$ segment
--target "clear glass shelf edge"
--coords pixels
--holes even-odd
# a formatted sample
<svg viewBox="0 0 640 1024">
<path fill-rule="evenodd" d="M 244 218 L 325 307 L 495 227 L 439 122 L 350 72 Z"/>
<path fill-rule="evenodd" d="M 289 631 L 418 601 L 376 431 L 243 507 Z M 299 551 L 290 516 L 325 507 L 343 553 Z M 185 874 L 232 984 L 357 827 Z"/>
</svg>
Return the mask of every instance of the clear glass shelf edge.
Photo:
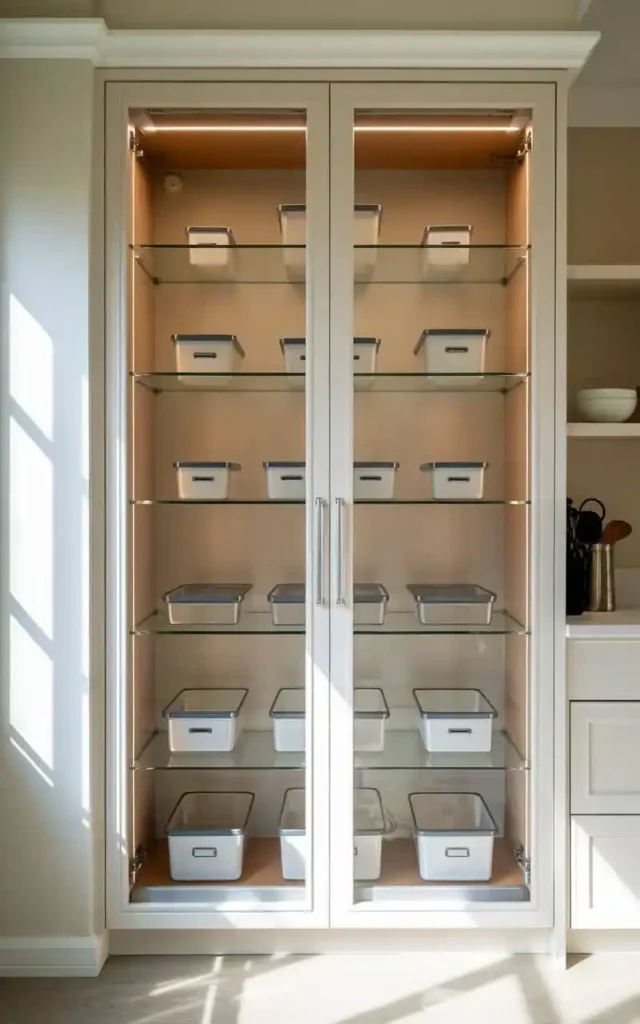
<svg viewBox="0 0 640 1024">
<path fill-rule="evenodd" d="M 132 372 L 129 375 L 133 381 L 156 393 L 179 392 L 184 394 L 250 392 L 280 392 L 297 393 L 304 397 L 305 375 L 279 372 L 265 372 L 222 374 L 202 373 L 185 374 L 174 371 Z M 380 373 L 372 374 L 354 374 L 355 391 L 359 394 L 409 392 L 458 393 L 462 394 L 483 393 L 506 393 L 523 384 L 530 376 L 528 372 L 494 372 L 479 374 Z"/>
</svg>

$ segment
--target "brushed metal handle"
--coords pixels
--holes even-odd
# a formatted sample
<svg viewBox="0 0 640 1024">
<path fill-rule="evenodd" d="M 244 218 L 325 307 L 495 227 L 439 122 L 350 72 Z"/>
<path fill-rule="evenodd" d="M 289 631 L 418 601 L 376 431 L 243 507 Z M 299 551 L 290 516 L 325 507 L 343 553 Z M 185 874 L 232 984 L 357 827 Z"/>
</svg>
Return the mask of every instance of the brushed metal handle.
<svg viewBox="0 0 640 1024">
<path fill-rule="evenodd" d="M 323 498 L 318 497 L 316 500 L 316 541 L 317 545 L 316 552 L 316 604 L 320 606 L 324 605 L 325 601 L 324 594 L 325 560 L 326 541 L 325 536 L 325 513 L 326 503 Z"/>
<path fill-rule="evenodd" d="M 344 593 L 344 564 L 343 541 L 344 534 L 343 527 L 343 520 L 346 504 L 344 498 L 335 498 L 335 506 L 337 514 L 337 525 L 336 523 L 337 542 L 336 546 L 337 552 L 337 571 L 336 575 L 337 585 L 337 594 L 336 601 L 337 605 L 342 606 L 346 604 Z"/>
</svg>

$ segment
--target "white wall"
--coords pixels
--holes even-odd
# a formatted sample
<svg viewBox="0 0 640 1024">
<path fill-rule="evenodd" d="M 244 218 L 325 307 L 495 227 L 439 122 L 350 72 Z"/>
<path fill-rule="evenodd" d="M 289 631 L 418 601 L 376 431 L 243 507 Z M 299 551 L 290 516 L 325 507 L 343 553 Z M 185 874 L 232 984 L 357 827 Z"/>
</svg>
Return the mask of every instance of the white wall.
<svg viewBox="0 0 640 1024">
<path fill-rule="evenodd" d="M 99 793 L 91 791 L 91 778 L 100 783 L 101 740 L 90 741 L 92 723 L 98 721 L 102 684 L 99 654 L 91 658 L 89 622 L 89 248 L 92 170 L 93 70 L 86 62 L 7 61 L 0 65 L 0 264 L 1 268 L 0 465 L 1 520 L 0 559 L 0 952 L 17 939 L 89 936 L 103 927 L 101 862 L 103 810 Z"/>
</svg>

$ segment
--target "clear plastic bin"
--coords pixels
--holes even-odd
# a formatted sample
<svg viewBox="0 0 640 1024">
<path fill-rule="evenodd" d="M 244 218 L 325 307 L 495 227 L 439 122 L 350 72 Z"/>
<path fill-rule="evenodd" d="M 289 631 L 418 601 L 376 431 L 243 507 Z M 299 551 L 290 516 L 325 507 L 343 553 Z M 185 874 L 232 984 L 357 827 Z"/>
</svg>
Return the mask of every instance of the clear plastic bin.
<svg viewBox="0 0 640 1024">
<path fill-rule="evenodd" d="M 496 595 L 480 586 L 469 584 L 408 584 L 407 588 L 415 598 L 417 615 L 422 625 L 489 625 L 491 621 Z"/>
<path fill-rule="evenodd" d="M 242 874 L 245 837 L 248 823 L 254 801 L 254 794 L 250 792 L 188 792 L 181 797 L 167 823 L 165 831 L 168 841 L 171 878 L 175 881 L 211 881 L 238 880 Z"/>
<path fill-rule="evenodd" d="M 233 751 L 239 732 L 239 720 L 240 712 L 249 691 L 244 688 L 199 688 L 195 689 L 183 689 L 164 710 L 163 714 L 168 722 L 169 749 L 172 753 Z"/>
<path fill-rule="evenodd" d="M 491 751 L 493 718 L 497 717 L 497 712 L 481 691 L 474 688 L 453 688 L 449 689 L 417 688 L 413 692 L 420 716 L 420 734 L 426 750 L 430 752 L 446 753 L 465 752 L 487 752 Z"/>
<path fill-rule="evenodd" d="M 476 793 L 451 793 L 421 792 L 408 795 L 414 826 L 414 834 L 417 848 L 420 877 L 426 881 L 488 881 L 492 874 L 493 844 L 498 828 L 482 796 Z"/>
<path fill-rule="evenodd" d="M 375 204 L 354 204 L 354 224 L 353 243 L 356 247 L 363 246 L 368 248 L 354 250 L 354 272 L 357 280 L 370 278 L 377 262 L 377 249 L 382 212 L 382 206 Z M 305 274 L 305 249 L 292 247 L 304 247 L 306 243 L 306 204 L 286 204 L 278 207 L 279 220 L 282 239 L 284 247 L 283 256 L 289 277 L 293 280 L 302 280 Z"/>
<path fill-rule="evenodd" d="M 244 352 L 235 335 L 223 334 L 180 334 L 172 335 L 175 351 L 177 371 L 181 382 L 192 387 L 227 387 L 231 379 L 230 374 L 237 372 L 240 361 L 244 358 Z M 201 374 L 216 374 L 215 378 L 209 377 L 202 379 Z"/>
<path fill-rule="evenodd" d="M 353 617 L 354 625 L 383 625 L 390 596 L 384 586 L 379 583 L 355 583 L 353 591 Z"/>
<path fill-rule="evenodd" d="M 414 350 L 414 355 L 424 358 L 424 373 L 452 376 L 457 386 L 467 384 L 471 387 L 477 380 L 477 376 L 484 373 L 487 341 L 490 336 L 489 329 L 429 329 L 423 331 Z M 443 387 L 450 383 L 452 377 L 445 376 L 437 382 Z M 469 375 L 461 379 L 457 378 L 458 374 Z"/>
<path fill-rule="evenodd" d="M 306 492 L 306 467 L 304 462 L 265 462 L 263 465 L 266 472 L 267 492 L 269 500 L 296 501 L 304 501 Z"/>
<path fill-rule="evenodd" d="M 375 881 L 380 877 L 381 869 L 382 838 L 387 828 L 379 792 L 373 789 L 354 789 L 354 827 L 353 868 L 355 881 Z M 306 876 L 307 848 L 307 838 L 305 824 L 305 789 L 290 789 L 286 791 L 281 812 L 279 830 L 283 878 L 290 880 L 304 880 Z"/>
<path fill-rule="evenodd" d="M 392 500 L 394 496 L 396 475 L 399 467 L 399 462 L 368 462 L 360 461 L 354 463 L 354 471 L 353 486 L 354 500 Z"/>
<path fill-rule="evenodd" d="M 221 584 L 195 583 L 193 584 L 184 584 L 169 591 L 164 596 L 167 606 L 169 621 L 173 624 L 197 624 L 220 625 L 238 624 L 242 601 L 251 588 L 252 584 Z"/>
<path fill-rule="evenodd" d="M 305 625 L 305 585 L 300 583 L 282 583 L 274 586 L 267 596 L 270 606 L 272 620 L 274 625 Z"/>
<path fill-rule="evenodd" d="M 481 500 L 484 492 L 484 480 L 485 472 L 488 467 L 488 462 L 431 462 L 422 464 L 420 468 L 422 472 L 429 473 L 431 477 L 433 499 L 438 500 Z"/>
<path fill-rule="evenodd" d="M 384 747 L 386 722 L 390 715 L 389 709 L 382 689 L 375 687 L 354 687 L 354 751 L 359 752 L 383 751 Z M 270 710 L 270 715 L 273 721 L 275 749 L 279 752 L 303 752 L 305 748 L 305 688 L 284 688 L 279 690 Z"/>
<path fill-rule="evenodd" d="M 195 266 L 217 269 L 223 276 L 227 276 L 231 271 L 235 242 L 233 234 L 230 228 L 217 226 L 210 227 L 190 226 L 185 229 L 190 248 L 189 253 L 190 263 Z"/>
<path fill-rule="evenodd" d="M 227 462 L 185 462 L 181 461 L 173 463 L 176 470 L 179 498 L 185 500 L 224 500 L 229 497 L 231 473 L 240 470 L 241 466 L 237 463 Z"/>
<path fill-rule="evenodd" d="M 425 229 L 422 241 L 424 247 L 423 262 L 425 274 L 430 275 L 441 273 L 454 273 L 463 269 L 469 262 L 472 225 L 452 224 L 454 225 L 428 225 Z"/>
<path fill-rule="evenodd" d="M 354 385 L 357 390 L 372 386 L 372 377 L 376 373 L 377 355 L 380 345 L 380 340 L 373 337 L 357 337 L 353 339 Z M 306 375 L 306 338 L 280 338 L 280 345 L 283 355 L 286 373 L 290 375 L 289 383 L 293 387 L 302 389 L 305 385 L 305 379 L 302 375 Z"/>
</svg>

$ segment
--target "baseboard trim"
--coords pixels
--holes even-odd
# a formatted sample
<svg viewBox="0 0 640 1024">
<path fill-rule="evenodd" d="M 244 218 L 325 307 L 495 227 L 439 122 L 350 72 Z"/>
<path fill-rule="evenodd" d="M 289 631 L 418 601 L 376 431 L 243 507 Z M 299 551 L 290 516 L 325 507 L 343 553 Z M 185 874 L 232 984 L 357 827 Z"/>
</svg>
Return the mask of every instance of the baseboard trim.
<svg viewBox="0 0 640 1024">
<path fill-rule="evenodd" d="M 99 974 L 109 954 L 108 932 L 90 936 L 57 936 L 41 938 L 0 938 L 0 977 L 95 977 Z"/>
</svg>

